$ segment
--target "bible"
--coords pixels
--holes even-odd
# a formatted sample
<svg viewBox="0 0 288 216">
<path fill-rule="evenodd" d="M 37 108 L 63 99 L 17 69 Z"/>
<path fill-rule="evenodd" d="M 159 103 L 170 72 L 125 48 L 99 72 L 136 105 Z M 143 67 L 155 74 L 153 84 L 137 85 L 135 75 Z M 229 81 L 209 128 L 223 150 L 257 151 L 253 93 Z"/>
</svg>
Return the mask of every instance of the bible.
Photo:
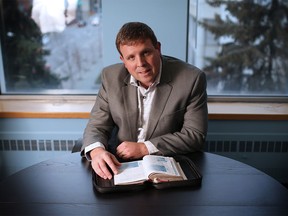
<svg viewBox="0 0 288 216">
<path fill-rule="evenodd" d="M 114 175 L 114 185 L 142 184 L 146 181 L 150 181 L 154 183 L 160 183 L 174 181 L 179 181 L 188 180 L 178 162 L 176 162 L 174 158 L 170 157 L 151 155 L 145 155 L 142 160 L 127 162 L 122 163 L 118 170 L 118 174 Z"/>
<path fill-rule="evenodd" d="M 104 193 L 132 191 L 139 191 L 151 187 L 157 189 L 164 189 L 182 187 L 191 187 L 200 186 L 202 181 L 202 176 L 193 162 L 190 158 L 184 155 L 176 155 L 172 157 L 148 155 L 141 160 L 123 162 L 119 168 L 118 174 L 114 175 L 112 179 L 104 179 L 97 175 L 93 169 L 92 171 L 93 185 L 97 192 Z"/>
</svg>

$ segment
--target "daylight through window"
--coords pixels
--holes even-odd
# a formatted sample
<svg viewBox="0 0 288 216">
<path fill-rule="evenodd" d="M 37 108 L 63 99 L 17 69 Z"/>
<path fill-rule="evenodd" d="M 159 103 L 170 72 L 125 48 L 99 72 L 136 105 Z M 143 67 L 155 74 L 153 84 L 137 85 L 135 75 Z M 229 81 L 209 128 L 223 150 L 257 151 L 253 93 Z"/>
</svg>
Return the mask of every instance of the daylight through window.
<svg viewBox="0 0 288 216">
<path fill-rule="evenodd" d="M 96 94 L 101 83 L 100 74 L 103 67 L 102 32 L 102 5 L 101 0 L 0 0 L 1 6 L 1 37 L 0 70 L 1 94 L 67 94 Z M 197 1 L 189 1 L 189 22 L 187 52 L 188 62 L 204 70 L 207 76 L 207 87 L 209 96 L 264 96 L 288 96 L 288 12 L 288 1 L 280 0 L 243 0 L 235 1 L 199 0 Z"/>
</svg>

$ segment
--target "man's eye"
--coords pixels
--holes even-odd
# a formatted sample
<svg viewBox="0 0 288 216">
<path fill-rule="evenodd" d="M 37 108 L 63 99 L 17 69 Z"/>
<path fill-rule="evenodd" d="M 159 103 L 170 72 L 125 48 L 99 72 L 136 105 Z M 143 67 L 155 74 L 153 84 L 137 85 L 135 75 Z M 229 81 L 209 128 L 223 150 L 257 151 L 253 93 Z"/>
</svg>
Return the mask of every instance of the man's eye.
<svg viewBox="0 0 288 216">
<path fill-rule="evenodd" d="M 128 57 L 127 60 L 132 61 L 136 58 L 133 57 Z"/>
<path fill-rule="evenodd" d="M 150 54 L 149 50 L 148 52 L 147 50 L 144 54 L 144 56 L 149 56 Z"/>
</svg>

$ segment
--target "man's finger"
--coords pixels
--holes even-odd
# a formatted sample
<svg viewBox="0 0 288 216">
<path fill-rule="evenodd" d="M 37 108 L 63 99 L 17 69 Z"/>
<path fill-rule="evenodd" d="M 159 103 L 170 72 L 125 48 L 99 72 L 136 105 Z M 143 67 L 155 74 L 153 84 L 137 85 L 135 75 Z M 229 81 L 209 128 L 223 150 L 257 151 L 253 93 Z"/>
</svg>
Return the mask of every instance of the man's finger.
<svg viewBox="0 0 288 216">
<path fill-rule="evenodd" d="M 118 173 L 118 166 L 120 166 L 120 162 L 118 161 L 114 155 L 110 155 L 112 156 L 110 157 L 109 158 L 106 162 L 107 164 L 115 175 L 116 174 Z"/>
<path fill-rule="evenodd" d="M 108 169 L 106 164 L 104 160 L 103 162 L 101 162 L 99 163 L 99 167 L 103 173 L 105 177 L 103 178 L 107 179 L 105 178 L 111 179 L 112 177 L 112 175 Z M 110 166 L 109 163 L 108 165 Z"/>
<path fill-rule="evenodd" d="M 97 174 L 99 176 L 104 179 L 106 179 L 107 178 L 101 169 L 99 165 L 99 163 L 95 163 L 97 162 L 93 163 L 92 162 L 92 166 L 94 170 Z"/>
</svg>

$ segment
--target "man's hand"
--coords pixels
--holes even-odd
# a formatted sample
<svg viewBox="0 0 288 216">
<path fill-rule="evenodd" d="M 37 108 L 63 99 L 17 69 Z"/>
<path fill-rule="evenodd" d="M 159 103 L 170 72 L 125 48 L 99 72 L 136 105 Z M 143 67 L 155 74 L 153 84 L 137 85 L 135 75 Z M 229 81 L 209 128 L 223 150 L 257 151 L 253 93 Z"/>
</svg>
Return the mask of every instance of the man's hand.
<svg viewBox="0 0 288 216">
<path fill-rule="evenodd" d="M 145 144 L 144 143 L 140 143 L 124 141 L 118 146 L 116 150 L 117 150 L 116 154 L 121 158 L 125 159 L 126 160 L 138 159 L 143 157 L 144 156 L 149 154 L 148 150 Z"/>
<path fill-rule="evenodd" d="M 120 162 L 118 161 L 114 155 L 107 151 L 103 148 L 99 147 L 97 147 L 90 152 L 90 157 L 91 155 L 92 162 L 91 162 L 93 170 L 101 177 L 105 179 L 111 179 L 112 177 L 112 175 L 108 169 L 109 166 L 115 175 L 119 171 L 117 170 L 117 166 L 120 166 Z"/>
</svg>

